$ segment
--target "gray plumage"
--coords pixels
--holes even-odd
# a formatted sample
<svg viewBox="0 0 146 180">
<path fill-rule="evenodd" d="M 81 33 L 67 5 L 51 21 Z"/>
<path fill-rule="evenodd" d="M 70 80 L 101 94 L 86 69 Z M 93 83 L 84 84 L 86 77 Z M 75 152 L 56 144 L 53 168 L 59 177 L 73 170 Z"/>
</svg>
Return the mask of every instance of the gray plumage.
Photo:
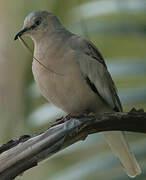
<svg viewBox="0 0 146 180">
<path fill-rule="evenodd" d="M 75 115 L 87 112 L 92 112 L 96 114 L 100 113 L 116 111 L 122 111 L 122 107 L 113 81 L 107 69 L 104 59 L 98 50 L 91 42 L 71 33 L 65 29 L 54 15 L 45 11 L 37 11 L 27 16 L 24 22 L 23 30 L 16 35 L 15 39 L 16 39 L 23 34 L 30 36 L 34 42 L 34 57 L 38 59 L 44 66 L 35 60 L 33 60 L 32 69 L 36 83 L 40 89 L 43 96 L 49 101 L 69 114 Z M 120 160 L 129 176 L 133 177 L 141 172 L 140 168 L 126 141 L 124 134 L 118 130 L 114 132 L 106 132 L 102 133 L 113 151 Z"/>
</svg>

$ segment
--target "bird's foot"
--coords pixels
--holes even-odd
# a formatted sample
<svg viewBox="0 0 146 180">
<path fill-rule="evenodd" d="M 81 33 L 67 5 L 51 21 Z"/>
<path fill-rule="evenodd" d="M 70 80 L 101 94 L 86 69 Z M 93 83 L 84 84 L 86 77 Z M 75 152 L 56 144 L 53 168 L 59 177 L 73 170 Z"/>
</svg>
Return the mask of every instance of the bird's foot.
<svg viewBox="0 0 146 180">
<path fill-rule="evenodd" d="M 67 116 L 63 117 L 60 118 L 55 121 L 51 126 L 52 127 L 63 123 L 71 119 L 72 118 L 76 119 L 83 118 L 89 116 L 95 116 L 95 113 L 86 111 L 81 114 L 78 114 L 74 115 L 68 114 Z"/>
<path fill-rule="evenodd" d="M 56 119 L 56 121 L 50 126 L 52 127 L 63 123 L 67 121 L 73 117 L 69 114 L 67 116 Z"/>
</svg>

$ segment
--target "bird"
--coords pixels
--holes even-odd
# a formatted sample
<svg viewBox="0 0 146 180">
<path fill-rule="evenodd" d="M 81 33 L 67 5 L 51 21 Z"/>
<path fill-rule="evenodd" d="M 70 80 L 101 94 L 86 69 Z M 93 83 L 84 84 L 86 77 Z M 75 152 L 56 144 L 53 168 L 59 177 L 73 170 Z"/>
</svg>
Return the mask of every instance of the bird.
<svg viewBox="0 0 146 180">
<path fill-rule="evenodd" d="M 92 42 L 69 31 L 65 28 L 57 17 L 53 14 L 43 10 L 30 13 L 25 19 L 23 27 L 15 36 L 14 41 L 24 35 L 30 37 L 34 43 L 34 56 L 32 64 L 32 70 L 35 81 L 42 94 L 46 99 L 57 107 L 61 109 L 66 113 L 75 116 L 85 113 L 90 113 L 99 114 L 107 112 L 122 112 L 122 106 L 116 88 L 103 57 L 97 48 Z M 126 139 L 124 132 L 120 131 L 109 131 L 101 133 L 112 150 L 119 159 L 128 176 L 133 177 L 141 173 L 141 169 L 134 155 L 131 151 Z"/>
</svg>

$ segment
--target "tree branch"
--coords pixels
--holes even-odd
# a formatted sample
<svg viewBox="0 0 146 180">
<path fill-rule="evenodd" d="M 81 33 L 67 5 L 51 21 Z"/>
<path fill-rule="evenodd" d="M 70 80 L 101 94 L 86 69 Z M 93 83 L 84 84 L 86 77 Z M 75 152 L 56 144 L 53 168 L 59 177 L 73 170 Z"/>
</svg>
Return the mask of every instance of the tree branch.
<svg viewBox="0 0 146 180">
<path fill-rule="evenodd" d="M 39 162 L 51 156 L 57 152 L 71 145 L 80 140 L 84 140 L 89 134 L 98 133 L 98 132 L 116 130 L 129 131 L 146 133 L 146 113 L 142 110 L 137 111 L 133 110 L 128 113 L 123 112 L 121 113 L 107 113 L 96 116 L 88 116 L 74 117 L 61 119 L 54 123 L 52 125 L 49 129 L 42 133 L 38 135 L 32 137 L 28 135 L 21 136 L 18 140 L 12 140 L 0 147 L 0 180 L 11 180 L 26 170 L 38 165 Z"/>
</svg>

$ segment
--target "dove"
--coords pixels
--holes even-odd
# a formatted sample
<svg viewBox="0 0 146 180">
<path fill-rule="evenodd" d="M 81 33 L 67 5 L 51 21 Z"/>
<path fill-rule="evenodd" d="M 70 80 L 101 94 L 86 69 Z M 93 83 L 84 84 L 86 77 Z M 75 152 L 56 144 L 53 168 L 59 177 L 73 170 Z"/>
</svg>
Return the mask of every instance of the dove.
<svg viewBox="0 0 146 180">
<path fill-rule="evenodd" d="M 90 113 L 99 114 L 107 112 L 122 112 L 122 107 L 116 88 L 103 57 L 97 48 L 92 42 L 70 32 L 64 27 L 56 16 L 46 11 L 37 11 L 31 13 L 25 18 L 23 27 L 21 31 L 17 33 L 14 39 L 16 40 L 24 35 L 31 37 L 34 43 L 34 57 L 32 65 L 32 69 L 35 81 L 44 97 L 50 102 L 68 114 L 73 115 L 79 115 L 87 112 Z M 125 138 L 124 132 L 118 131 L 101 132 L 111 149 L 119 159 L 129 177 L 134 177 L 142 172 L 141 171 L 140 167 Z"/>
</svg>

